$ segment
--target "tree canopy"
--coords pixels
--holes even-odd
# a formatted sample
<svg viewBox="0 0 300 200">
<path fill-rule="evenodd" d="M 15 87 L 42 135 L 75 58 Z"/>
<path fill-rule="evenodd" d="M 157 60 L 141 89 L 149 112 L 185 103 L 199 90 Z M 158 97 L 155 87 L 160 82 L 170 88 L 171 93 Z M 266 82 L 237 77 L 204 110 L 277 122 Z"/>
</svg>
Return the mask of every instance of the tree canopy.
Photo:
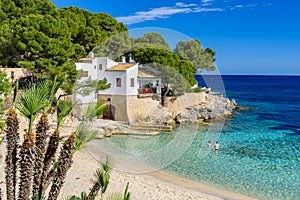
<svg viewBox="0 0 300 200">
<path fill-rule="evenodd" d="M 175 74 L 182 75 L 183 78 L 184 76 L 185 81 L 189 83 L 190 84 L 189 86 L 196 84 L 196 80 L 195 80 L 194 76 L 196 72 L 196 69 L 191 62 L 177 55 L 170 51 L 164 49 L 151 48 L 147 48 L 143 49 L 137 49 L 130 52 L 134 58 L 138 60 L 139 63 L 144 64 L 152 64 L 152 66 L 162 73 L 162 75 L 166 77 L 169 81 L 166 82 L 173 83 L 175 81 L 171 81 L 175 76 L 176 78 Z M 182 82 L 183 84 L 183 81 L 179 81 Z M 182 80 L 182 78 L 179 79 Z M 127 55 L 128 56 L 129 52 Z"/>
<path fill-rule="evenodd" d="M 140 37 L 136 38 L 131 38 L 132 44 L 132 49 L 152 48 L 159 48 L 167 50 L 170 50 L 169 44 L 166 41 L 159 33 L 151 32 L 149 32 Z"/>
<path fill-rule="evenodd" d="M 120 32 L 127 31 L 127 28 L 109 15 L 104 13 L 99 13 L 95 14 L 85 10 L 73 7 L 57 9 L 51 1 L 47 0 L 0 0 L 0 65 L 11 67 L 25 67 L 32 70 L 36 76 L 43 76 L 51 79 L 66 80 L 62 86 L 67 93 L 71 93 L 74 82 L 77 74 L 74 63 L 79 57 L 84 57 L 96 46 L 110 36 Z"/>
<path fill-rule="evenodd" d="M 201 70 L 215 71 L 214 61 L 215 63 L 215 53 L 212 49 L 208 48 L 204 49 L 201 45 L 200 41 L 196 40 L 190 40 L 186 41 L 179 41 L 174 50 L 174 54 L 175 53 L 193 63 L 195 67 Z"/>
<path fill-rule="evenodd" d="M 122 55 L 132 52 L 139 63 L 156 63 L 165 66 L 169 66 L 181 74 L 191 85 L 195 84 L 194 74 L 196 73 L 196 68 L 203 70 L 214 70 L 215 52 L 209 48 L 204 49 L 198 40 L 183 41 L 179 41 L 173 53 L 165 39 L 158 33 L 151 32 L 136 38 L 130 38 L 126 26 L 109 15 L 105 13 L 93 13 L 73 6 L 71 7 L 57 9 L 53 3 L 48 0 L 0 0 L 0 65 L 10 67 L 24 67 L 31 70 L 35 76 L 56 80 L 60 82 L 64 80 L 62 87 L 66 93 L 71 93 L 74 85 L 77 73 L 74 63 L 78 58 L 86 57 L 89 52 L 94 51 L 96 56 L 106 56 L 119 61 Z"/>
</svg>

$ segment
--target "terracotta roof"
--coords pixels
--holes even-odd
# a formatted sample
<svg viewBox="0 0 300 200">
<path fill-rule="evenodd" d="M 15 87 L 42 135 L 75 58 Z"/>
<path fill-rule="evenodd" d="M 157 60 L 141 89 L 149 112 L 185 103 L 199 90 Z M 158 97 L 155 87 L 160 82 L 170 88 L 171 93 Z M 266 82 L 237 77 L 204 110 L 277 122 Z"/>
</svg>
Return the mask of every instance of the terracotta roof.
<svg viewBox="0 0 300 200">
<path fill-rule="evenodd" d="M 125 71 L 133 66 L 137 65 L 135 64 L 137 63 L 122 63 L 118 64 L 109 68 L 106 69 L 106 71 Z"/>
<path fill-rule="evenodd" d="M 77 63 L 92 63 L 95 58 L 82 58 L 78 60 Z"/>
<path fill-rule="evenodd" d="M 156 76 L 155 75 L 155 74 L 147 70 L 143 69 L 140 69 L 139 67 L 138 72 L 138 76 L 140 77 L 151 78 L 158 77 Z"/>
</svg>

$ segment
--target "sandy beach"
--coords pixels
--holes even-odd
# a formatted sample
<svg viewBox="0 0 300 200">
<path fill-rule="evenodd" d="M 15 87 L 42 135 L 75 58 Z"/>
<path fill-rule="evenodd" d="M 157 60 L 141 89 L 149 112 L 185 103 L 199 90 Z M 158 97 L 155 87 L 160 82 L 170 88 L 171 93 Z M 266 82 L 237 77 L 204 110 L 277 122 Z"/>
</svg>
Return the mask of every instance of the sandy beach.
<svg viewBox="0 0 300 200">
<path fill-rule="evenodd" d="M 105 194 L 106 199 L 109 194 L 117 192 L 123 193 L 125 189 L 127 182 L 129 182 L 129 191 L 131 194 L 131 200 L 165 200 L 169 199 L 176 200 L 227 200 L 254 200 L 252 198 L 231 192 L 219 189 L 191 181 L 160 171 L 142 170 L 145 173 L 139 173 L 136 167 L 130 163 L 122 161 L 112 164 L 117 167 L 112 170 L 110 182 L 107 190 Z M 68 171 L 65 183 L 60 193 L 59 199 L 74 195 L 79 196 L 82 191 L 88 192 L 95 178 L 95 173 L 96 169 L 102 167 L 97 157 L 104 156 L 93 153 L 92 148 L 83 148 L 74 155 L 72 168 Z M 0 170 L 0 186 L 2 194 L 5 200 L 5 174 L 4 167 L 6 144 L 2 143 L 0 146 L 0 152 L 3 156 L 0 160 L 1 165 Z M 66 136 L 74 130 L 71 126 L 63 126 L 61 132 L 61 136 Z M 26 124 L 21 117 L 20 130 L 24 129 L 23 125 Z"/>
<path fill-rule="evenodd" d="M 211 187 L 203 185 L 158 171 L 152 172 L 145 174 L 136 174 L 113 169 L 111 173 L 111 180 L 105 196 L 115 192 L 124 192 L 127 182 L 129 182 L 129 190 L 131 194 L 131 200 L 137 200 L 141 199 L 150 200 L 164 200 L 168 199 L 177 200 L 189 199 L 194 200 L 211 200 L 234 199 L 253 199 L 248 197 L 226 191 L 224 191 Z M 59 199 L 62 199 L 68 196 L 76 195 L 79 196 L 82 191 L 88 192 L 93 180 L 95 177 L 95 170 L 102 165 L 90 155 L 86 149 L 83 149 L 74 155 L 74 162 L 72 167 L 68 172 L 65 182 L 60 194 Z M 5 192 L 4 155 L 1 159 L 0 184 L 3 196 L 5 200 Z M 5 144 L 0 144 L 0 154 L 5 155 Z"/>
</svg>

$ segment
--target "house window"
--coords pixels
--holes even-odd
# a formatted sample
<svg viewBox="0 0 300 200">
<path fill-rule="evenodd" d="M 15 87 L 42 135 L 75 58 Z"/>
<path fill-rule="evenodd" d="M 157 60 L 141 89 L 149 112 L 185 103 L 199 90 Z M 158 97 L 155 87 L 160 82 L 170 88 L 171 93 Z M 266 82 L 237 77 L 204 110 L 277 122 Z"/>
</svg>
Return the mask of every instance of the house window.
<svg viewBox="0 0 300 200">
<path fill-rule="evenodd" d="M 99 64 L 99 70 L 102 70 L 102 64 Z"/>
<path fill-rule="evenodd" d="M 116 78 L 117 87 L 121 87 L 121 78 Z"/>
<path fill-rule="evenodd" d="M 132 78 L 130 79 L 131 87 L 134 87 L 134 78 Z"/>
<path fill-rule="evenodd" d="M 88 71 L 82 71 L 82 77 L 88 77 Z"/>
</svg>

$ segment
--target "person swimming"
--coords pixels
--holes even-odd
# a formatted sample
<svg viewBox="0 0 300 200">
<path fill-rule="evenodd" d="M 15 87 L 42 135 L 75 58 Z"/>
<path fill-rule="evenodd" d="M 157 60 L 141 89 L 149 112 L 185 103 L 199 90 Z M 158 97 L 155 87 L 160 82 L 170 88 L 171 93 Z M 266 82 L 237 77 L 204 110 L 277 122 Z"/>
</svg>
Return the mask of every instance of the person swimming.
<svg viewBox="0 0 300 200">
<path fill-rule="evenodd" d="M 210 148 L 211 146 L 211 141 L 209 140 L 207 144 L 207 147 Z"/>
</svg>

